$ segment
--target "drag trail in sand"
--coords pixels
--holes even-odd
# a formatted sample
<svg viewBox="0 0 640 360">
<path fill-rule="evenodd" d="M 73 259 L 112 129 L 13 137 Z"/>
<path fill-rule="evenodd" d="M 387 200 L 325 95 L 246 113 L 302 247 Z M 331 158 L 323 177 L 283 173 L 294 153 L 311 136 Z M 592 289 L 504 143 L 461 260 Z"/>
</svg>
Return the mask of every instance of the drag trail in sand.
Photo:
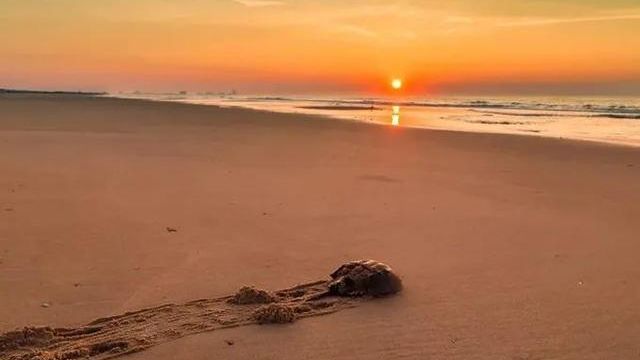
<svg viewBox="0 0 640 360">
<path fill-rule="evenodd" d="M 0 358 L 14 360 L 68 360 L 81 358 L 108 359 L 140 351 L 156 345 L 194 334 L 222 329 L 268 322 L 285 323 L 295 319 L 329 314 L 347 308 L 352 307 L 369 298 L 326 296 L 328 281 L 320 280 L 277 291 L 272 294 L 251 288 L 243 288 L 236 295 L 210 299 L 202 299 L 180 304 L 168 304 L 114 316 L 97 319 L 83 326 L 75 328 L 29 327 L 16 331 L 8 332 L 0 336 Z M 261 294 L 267 294 L 268 298 L 261 297 Z"/>
</svg>

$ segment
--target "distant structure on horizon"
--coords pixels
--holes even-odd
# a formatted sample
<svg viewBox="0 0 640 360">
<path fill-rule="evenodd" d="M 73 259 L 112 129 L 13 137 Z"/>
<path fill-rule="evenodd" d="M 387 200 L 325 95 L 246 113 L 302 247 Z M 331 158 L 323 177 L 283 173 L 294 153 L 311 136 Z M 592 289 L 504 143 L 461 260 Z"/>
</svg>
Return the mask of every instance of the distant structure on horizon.
<svg viewBox="0 0 640 360">
<path fill-rule="evenodd" d="M 228 91 L 217 92 L 213 92 L 209 91 L 202 93 L 199 94 L 204 95 L 227 96 L 233 96 L 238 95 L 238 91 L 236 89 L 232 89 Z"/>
</svg>

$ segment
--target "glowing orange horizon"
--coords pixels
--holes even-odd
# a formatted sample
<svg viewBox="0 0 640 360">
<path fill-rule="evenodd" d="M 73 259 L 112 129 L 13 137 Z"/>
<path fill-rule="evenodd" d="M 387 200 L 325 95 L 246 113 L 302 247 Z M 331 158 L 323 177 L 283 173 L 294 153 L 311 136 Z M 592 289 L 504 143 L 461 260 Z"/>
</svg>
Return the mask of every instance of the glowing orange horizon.
<svg viewBox="0 0 640 360">
<path fill-rule="evenodd" d="M 320 2 L 297 3 L 223 0 L 215 2 L 142 0 L 135 2 L 76 2 L 61 0 L 57 2 L 13 2 L 0 6 L 3 20 L 0 24 L 0 87 L 93 88 L 108 90 L 176 90 L 213 91 L 235 88 L 243 92 L 356 92 L 381 95 L 399 93 L 388 85 L 390 76 L 411 81 L 401 85 L 403 96 L 445 91 L 452 88 L 464 90 L 504 84 L 517 84 L 522 87 L 561 83 L 580 91 L 587 83 L 616 82 L 640 85 L 640 36 L 640 6 L 635 10 L 616 6 L 616 0 L 587 8 L 579 3 L 536 7 L 541 13 L 533 17 L 519 4 L 498 5 L 490 1 L 482 12 L 476 9 L 474 0 L 460 0 L 457 6 L 441 4 L 417 5 L 408 3 L 391 6 L 382 2 L 358 0 L 342 5 Z M 67 9 L 63 3 L 74 4 Z"/>
</svg>

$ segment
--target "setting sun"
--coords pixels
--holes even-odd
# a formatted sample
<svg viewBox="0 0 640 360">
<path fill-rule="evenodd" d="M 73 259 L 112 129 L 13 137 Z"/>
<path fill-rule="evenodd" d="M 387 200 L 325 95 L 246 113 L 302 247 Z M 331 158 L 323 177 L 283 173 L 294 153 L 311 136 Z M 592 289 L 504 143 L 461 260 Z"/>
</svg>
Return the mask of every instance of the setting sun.
<svg viewBox="0 0 640 360">
<path fill-rule="evenodd" d="M 391 83 L 392 88 L 396 90 L 397 90 L 401 89 L 403 84 L 401 79 L 393 79 Z"/>
</svg>

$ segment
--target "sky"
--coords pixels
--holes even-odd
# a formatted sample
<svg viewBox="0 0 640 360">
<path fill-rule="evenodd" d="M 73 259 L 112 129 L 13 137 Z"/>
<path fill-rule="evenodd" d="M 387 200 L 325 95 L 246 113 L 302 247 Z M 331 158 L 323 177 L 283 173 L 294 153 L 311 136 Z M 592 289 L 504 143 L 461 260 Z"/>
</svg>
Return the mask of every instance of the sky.
<svg viewBox="0 0 640 360">
<path fill-rule="evenodd" d="M 322 0 L 0 0 L 0 88 L 21 88 L 122 91 L 225 91 L 231 89 L 248 94 L 386 94 L 392 78 L 404 79 L 404 93 L 416 95 L 454 94 L 610 95 L 640 95 L 640 0 Z"/>
</svg>

